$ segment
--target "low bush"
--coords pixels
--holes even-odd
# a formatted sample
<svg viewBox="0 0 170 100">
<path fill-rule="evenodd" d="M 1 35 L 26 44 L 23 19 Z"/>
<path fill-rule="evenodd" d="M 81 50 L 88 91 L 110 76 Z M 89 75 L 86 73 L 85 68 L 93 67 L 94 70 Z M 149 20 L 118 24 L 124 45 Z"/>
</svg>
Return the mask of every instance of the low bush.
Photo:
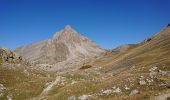
<svg viewBox="0 0 170 100">
<path fill-rule="evenodd" d="M 87 69 L 93 67 L 90 65 L 85 65 L 80 68 L 81 69 Z"/>
</svg>

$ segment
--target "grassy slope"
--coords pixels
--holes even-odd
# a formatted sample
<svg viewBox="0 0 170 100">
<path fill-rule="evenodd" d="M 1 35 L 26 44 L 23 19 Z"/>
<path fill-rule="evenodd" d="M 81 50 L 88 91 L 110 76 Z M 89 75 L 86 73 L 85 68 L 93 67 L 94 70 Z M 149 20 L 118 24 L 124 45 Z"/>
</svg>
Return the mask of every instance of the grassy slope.
<svg viewBox="0 0 170 100">
<path fill-rule="evenodd" d="M 146 43 L 141 44 L 130 49 L 126 52 L 118 54 L 110 54 L 104 55 L 91 63 L 90 64 L 95 67 L 85 70 L 88 72 L 86 73 L 91 72 L 91 75 L 89 75 L 89 80 L 87 78 L 85 81 L 77 83 L 76 86 L 72 85 L 68 85 L 64 87 L 58 89 L 58 93 L 57 91 L 50 95 L 49 96 L 50 99 L 54 99 L 59 98 L 63 100 L 66 100 L 68 96 L 76 95 L 77 97 L 83 94 L 93 93 L 97 93 L 101 91 L 103 89 L 111 88 L 113 86 L 119 86 L 125 94 L 123 95 L 125 96 L 121 95 L 114 94 L 107 96 L 101 96 L 98 98 L 111 100 L 114 99 L 119 99 L 125 97 L 131 92 L 123 90 L 124 85 L 130 85 L 131 89 L 138 89 L 142 92 L 140 94 L 132 97 L 126 97 L 128 98 L 135 99 L 144 98 L 142 99 L 147 99 L 152 95 L 153 95 L 159 91 L 163 91 L 167 89 L 167 88 L 162 87 L 158 87 L 158 84 L 163 81 L 169 82 L 170 80 L 168 77 L 159 77 L 152 86 L 147 87 L 143 86 L 140 86 L 137 79 L 142 75 L 146 77 L 148 77 L 149 73 L 149 66 L 153 64 L 160 64 L 159 69 L 161 69 L 165 71 L 169 71 L 170 69 L 170 51 L 169 53 L 170 47 L 170 28 L 167 28 L 163 30 L 158 34 L 150 41 Z M 105 74 L 102 76 L 107 76 L 104 80 L 95 83 L 94 81 L 90 80 L 94 78 L 93 74 L 95 74 L 95 71 L 97 67 L 102 67 L 98 71 Z M 80 73 L 84 73 L 86 71 L 78 71 L 74 73 L 81 75 Z M 163 65 L 167 66 L 163 69 L 162 67 Z M 102 78 L 98 76 L 99 81 Z M 111 74 L 114 76 L 108 76 L 107 75 Z M 85 88 L 85 87 L 88 87 L 87 92 Z M 130 83 L 127 79 L 131 80 Z M 88 76 L 85 73 L 84 76 Z"/>
<path fill-rule="evenodd" d="M 12 69 L 6 68 L 9 67 L 16 67 L 14 66 L 8 66 L 6 65 L 5 67 L 1 65 L 0 68 L 0 83 L 4 85 L 8 90 L 6 91 L 6 95 L 3 96 L 4 100 L 6 100 L 6 96 L 8 95 L 12 95 L 12 99 L 15 100 L 24 100 L 24 99 L 33 97 L 39 95 L 43 89 L 46 83 L 52 80 L 54 80 L 50 78 L 47 78 L 47 76 L 45 74 L 35 70 L 28 70 L 26 71 L 30 74 L 24 73 L 25 67 L 24 65 L 21 65 L 20 68 Z M 1 99 L 3 100 L 2 97 Z"/>
</svg>

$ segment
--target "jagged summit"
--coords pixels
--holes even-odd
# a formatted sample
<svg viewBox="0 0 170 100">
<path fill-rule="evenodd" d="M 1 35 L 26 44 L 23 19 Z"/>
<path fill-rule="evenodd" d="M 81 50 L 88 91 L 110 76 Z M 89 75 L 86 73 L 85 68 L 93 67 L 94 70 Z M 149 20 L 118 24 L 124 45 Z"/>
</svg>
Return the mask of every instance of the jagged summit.
<svg viewBox="0 0 170 100">
<path fill-rule="evenodd" d="M 63 31 L 75 33 L 79 33 L 70 25 L 66 25 L 62 30 Z"/>
<path fill-rule="evenodd" d="M 63 28 L 65 29 L 60 30 L 60 31 L 55 33 L 53 37 L 55 39 L 69 38 L 72 38 L 73 36 L 77 36 L 81 34 L 79 33 L 74 29 L 73 29 L 71 25 L 67 25 Z"/>
<path fill-rule="evenodd" d="M 65 28 L 67 30 L 72 29 L 72 26 L 70 25 L 66 25 Z"/>
</svg>

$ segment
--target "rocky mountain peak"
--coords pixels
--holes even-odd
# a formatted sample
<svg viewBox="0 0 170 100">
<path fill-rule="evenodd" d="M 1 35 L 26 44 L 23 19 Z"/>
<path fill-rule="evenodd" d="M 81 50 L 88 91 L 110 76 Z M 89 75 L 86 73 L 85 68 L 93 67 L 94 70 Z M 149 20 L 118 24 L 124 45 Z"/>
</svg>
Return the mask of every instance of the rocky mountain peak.
<svg viewBox="0 0 170 100">
<path fill-rule="evenodd" d="M 60 40 L 68 40 L 76 38 L 79 38 L 80 34 L 74 29 L 71 27 L 73 26 L 67 25 L 66 24 L 65 28 L 60 31 L 55 33 L 53 37 L 54 41 L 55 39 Z"/>
<path fill-rule="evenodd" d="M 58 32 L 55 33 L 54 36 L 46 41 L 42 41 L 37 43 L 33 43 L 32 45 L 21 47 L 15 50 L 17 53 L 21 55 L 25 58 L 31 61 L 38 62 L 38 63 L 55 64 L 61 62 L 63 62 L 63 67 L 66 61 L 68 63 L 72 62 L 73 63 L 77 58 L 81 63 L 84 58 L 85 55 L 87 59 L 88 58 L 92 58 L 96 56 L 98 56 L 102 53 L 106 51 L 104 50 L 97 45 L 97 44 L 86 37 L 82 35 L 75 30 L 69 25 L 66 25 L 65 28 L 64 28 Z M 77 63 L 76 61 L 75 63 Z"/>
<path fill-rule="evenodd" d="M 65 30 L 69 30 L 72 29 L 72 26 L 70 25 L 66 25 L 65 28 Z"/>
</svg>

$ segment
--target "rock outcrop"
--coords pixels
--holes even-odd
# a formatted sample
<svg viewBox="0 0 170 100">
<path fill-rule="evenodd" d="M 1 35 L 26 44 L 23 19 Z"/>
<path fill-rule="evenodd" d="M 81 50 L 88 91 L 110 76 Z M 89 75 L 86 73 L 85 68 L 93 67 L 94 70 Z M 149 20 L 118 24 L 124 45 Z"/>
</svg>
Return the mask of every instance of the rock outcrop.
<svg viewBox="0 0 170 100">
<path fill-rule="evenodd" d="M 0 50 L 0 63 L 4 62 L 11 63 L 17 63 L 21 61 L 22 61 L 22 57 L 20 56 L 8 49 L 4 48 L 1 47 Z"/>
</svg>

